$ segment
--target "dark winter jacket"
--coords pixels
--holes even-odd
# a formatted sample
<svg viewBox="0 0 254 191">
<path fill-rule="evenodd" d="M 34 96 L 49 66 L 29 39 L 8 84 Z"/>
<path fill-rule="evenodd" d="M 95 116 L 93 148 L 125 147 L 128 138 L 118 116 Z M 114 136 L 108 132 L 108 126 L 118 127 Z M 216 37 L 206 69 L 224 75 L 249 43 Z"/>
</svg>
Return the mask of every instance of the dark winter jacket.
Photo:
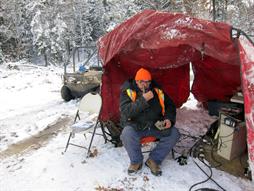
<svg viewBox="0 0 254 191">
<path fill-rule="evenodd" d="M 175 124 L 176 116 L 176 109 L 175 105 L 171 99 L 164 93 L 164 97 L 165 113 L 164 117 L 162 114 L 162 108 L 159 102 L 158 94 L 155 92 L 154 88 L 159 88 L 153 80 L 151 84 L 149 89 L 153 91 L 154 97 L 147 102 L 143 96 L 141 91 L 136 84 L 135 80 L 127 80 L 123 85 L 121 89 L 120 101 L 121 123 L 122 127 L 129 125 L 133 126 L 137 130 L 142 130 L 151 128 L 155 128 L 154 125 L 158 120 L 170 119 L 172 126 Z M 135 90 L 136 94 L 136 100 L 133 102 L 127 94 L 127 89 Z"/>
</svg>

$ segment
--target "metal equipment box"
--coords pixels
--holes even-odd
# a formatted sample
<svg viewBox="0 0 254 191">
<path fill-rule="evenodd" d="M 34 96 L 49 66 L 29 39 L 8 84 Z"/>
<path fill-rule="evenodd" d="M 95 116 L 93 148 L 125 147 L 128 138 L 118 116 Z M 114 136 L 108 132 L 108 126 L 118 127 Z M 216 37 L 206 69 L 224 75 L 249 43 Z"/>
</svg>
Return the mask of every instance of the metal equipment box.
<svg viewBox="0 0 254 191">
<path fill-rule="evenodd" d="M 246 145 L 247 147 L 246 138 L 246 129 L 245 122 L 240 121 L 227 114 L 220 113 L 220 118 L 219 122 L 218 135 L 219 140 L 218 143 L 218 147 L 217 154 L 224 158 L 228 160 L 231 160 L 235 158 L 240 156 L 242 153 L 246 151 Z"/>
</svg>

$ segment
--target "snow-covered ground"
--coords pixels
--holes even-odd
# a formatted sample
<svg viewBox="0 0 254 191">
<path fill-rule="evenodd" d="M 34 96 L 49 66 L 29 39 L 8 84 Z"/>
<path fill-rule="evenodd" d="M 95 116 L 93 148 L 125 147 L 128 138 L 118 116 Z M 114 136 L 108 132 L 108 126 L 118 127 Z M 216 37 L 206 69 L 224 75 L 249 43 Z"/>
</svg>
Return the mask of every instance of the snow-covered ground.
<svg viewBox="0 0 254 191">
<path fill-rule="evenodd" d="M 60 94 L 62 69 L 54 67 L 46 67 L 36 66 L 28 63 L 21 62 L 17 63 L 7 63 L 0 66 L 0 107 L 0 191 L 40 191 L 88 191 L 92 190 L 105 191 L 116 191 L 141 190 L 150 191 L 154 190 L 158 191 L 173 190 L 171 191 L 188 190 L 194 184 L 207 178 L 201 170 L 196 166 L 194 162 L 198 163 L 209 173 L 208 169 L 200 162 L 196 159 L 189 157 L 187 165 L 181 166 L 169 155 L 162 165 L 163 175 L 160 177 L 153 176 L 145 166 L 140 173 L 134 176 L 127 176 L 127 170 L 129 163 L 128 157 L 123 147 L 116 148 L 110 143 L 104 144 L 104 140 L 99 136 L 95 136 L 92 150 L 96 156 L 90 158 L 86 158 L 86 150 L 70 146 L 66 153 L 63 153 L 69 133 L 68 127 L 73 119 L 78 104 L 78 100 L 73 100 L 67 103 L 62 100 Z M 178 112 L 176 126 L 180 128 L 182 132 L 195 136 L 205 133 L 209 124 L 214 120 L 202 108 L 196 107 L 196 102 L 191 95 L 188 101 Z M 225 190 L 242 191 L 240 190 L 249 191 L 254 190 L 253 182 L 232 176 L 225 172 L 213 169 L 213 179 L 219 183 Z M 193 190 L 200 188 L 212 188 L 220 190 L 211 180 L 192 189 Z M 75 140 L 81 144 L 88 144 L 91 135 L 88 133 L 86 141 L 83 136 L 76 135 Z"/>
</svg>

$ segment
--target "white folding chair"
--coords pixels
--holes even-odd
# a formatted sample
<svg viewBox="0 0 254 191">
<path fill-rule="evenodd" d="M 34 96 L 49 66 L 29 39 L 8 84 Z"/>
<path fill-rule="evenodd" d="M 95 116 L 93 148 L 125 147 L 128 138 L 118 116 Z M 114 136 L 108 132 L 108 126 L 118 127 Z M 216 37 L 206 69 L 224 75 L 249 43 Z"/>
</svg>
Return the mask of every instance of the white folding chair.
<svg viewBox="0 0 254 191">
<path fill-rule="evenodd" d="M 88 151 L 87 156 L 90 152 L 90 150 L 94 135 L 99 122 L 98 118 L 100 113 L 102 102 L 101 96 L 98 94 L 87 93 L 81 100 L 77 111 L 75 116 L 73 125 L 70 126 L 71 130 L 64 152 L 66 152 L 69 146 L 69 145 L 76 146 L 78 147 L 87 149 Z M 76 143 L 71 142 L 71 138 L 74 138 L 76 133 L 78 133 L 83 134 L 86 138 L 85 134 L 90 130 L 92 130 L 92 128 L 94 128 L 92 137 L 88 148 L 82 145 L 74 144 Z M 94 115 L 90 115 L 93 114 L 97 114 L 96 118 L 96 122 L 90 118 Z M 105 139 L 105 135 L 103 131 L 103 135 Z"/>
</svg>

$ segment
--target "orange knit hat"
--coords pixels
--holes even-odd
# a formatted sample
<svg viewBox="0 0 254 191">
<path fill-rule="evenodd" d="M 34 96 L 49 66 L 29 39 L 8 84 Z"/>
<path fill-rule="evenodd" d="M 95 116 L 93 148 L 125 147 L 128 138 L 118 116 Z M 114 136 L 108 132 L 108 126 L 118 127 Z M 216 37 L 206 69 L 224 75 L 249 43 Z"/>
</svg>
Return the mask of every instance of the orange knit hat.
<svg viewBox="0 0 254 191">
<path fill-rule="evenodd" d="M 137 72 L 135 78 L 136 81 L 140 80 L 144 80 L 149 81 L 152 79 L 151 74 L 149 71 L 143 68 L 140 68 Z"/>
</svg>

